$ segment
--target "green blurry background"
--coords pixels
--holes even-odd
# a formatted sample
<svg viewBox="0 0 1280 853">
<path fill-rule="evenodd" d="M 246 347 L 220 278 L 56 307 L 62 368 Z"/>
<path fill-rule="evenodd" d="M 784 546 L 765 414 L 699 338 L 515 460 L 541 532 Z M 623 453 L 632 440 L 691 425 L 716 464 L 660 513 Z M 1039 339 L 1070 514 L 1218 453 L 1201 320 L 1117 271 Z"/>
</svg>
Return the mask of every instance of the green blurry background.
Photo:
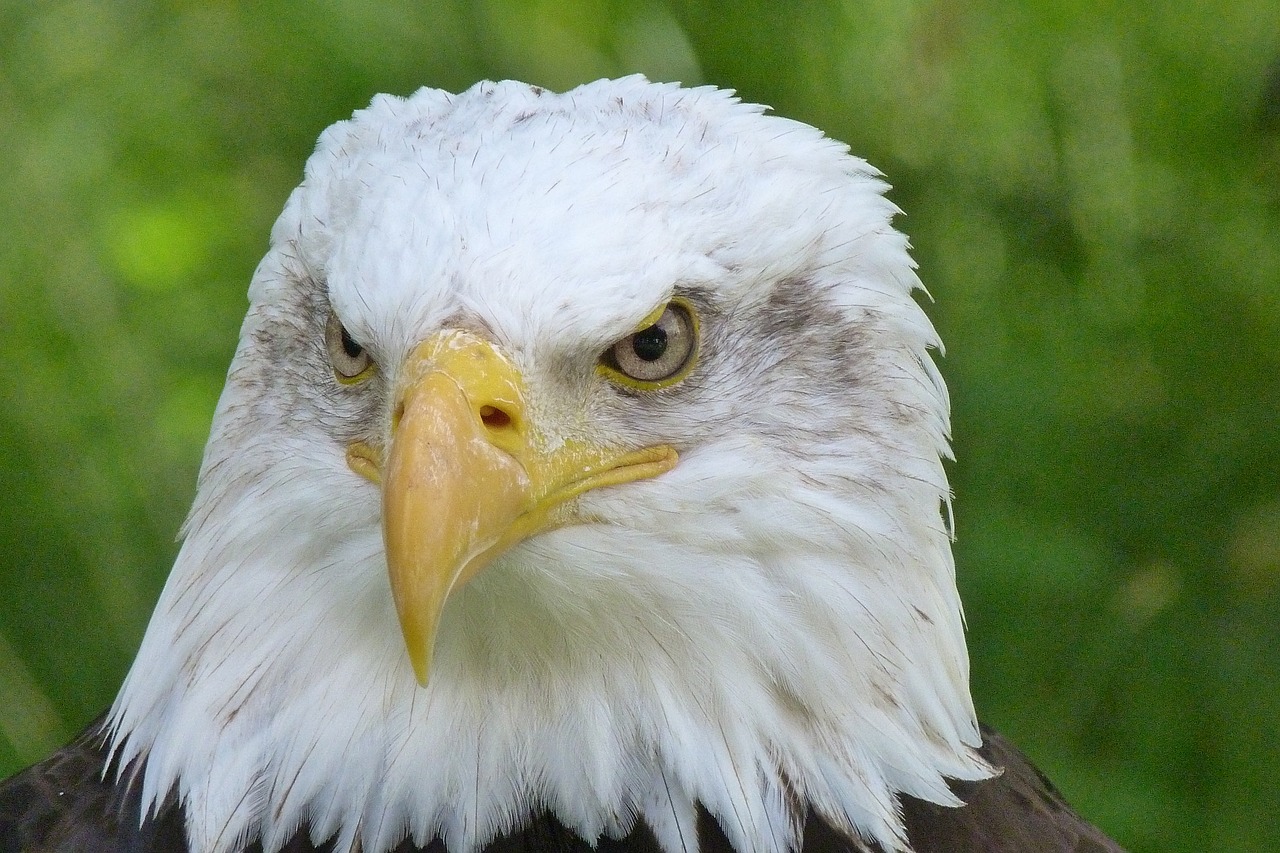
<svg viewBox="0 0 1280 853">
<path fill-rule="evenodd" d="M 556 88 L 621 73 L 727 86 L 844 140 L 888 173 L 932 295 L 955 406 L 957 548 L 973 653 L 974 689 L 982 716 L 1017 739 L 1088 815 L 1135 851 L 1280 850 L 1280 753 L 1280 428 L 1280 6 L 1275 2 L 1088 3 L 1072 0 L 897 2 L 458 2 L 77 2 L 0 2 L 0 604 L 0 776 L 44 756 L 108 705 L 130 661 L 173 554 L 214 402 L 235 343 L 247 285 L 270 228 L 319 132 L 381 91 L 407 93 L 424 84 L 458 90 L 483 77 L 514 77 Z"/>
</svg>

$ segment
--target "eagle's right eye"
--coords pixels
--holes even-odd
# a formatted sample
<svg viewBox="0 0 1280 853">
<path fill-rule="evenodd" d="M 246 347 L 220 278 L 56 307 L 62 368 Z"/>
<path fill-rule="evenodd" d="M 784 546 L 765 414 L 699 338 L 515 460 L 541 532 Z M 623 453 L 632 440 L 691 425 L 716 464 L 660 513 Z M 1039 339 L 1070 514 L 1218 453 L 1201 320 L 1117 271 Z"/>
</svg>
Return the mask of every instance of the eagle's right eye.
<svg viewBox="0 0 1280 853">
<path fill-rule="evenodd" d="M 352 338 L 335 313 L 331 312 L 327 323 L 325 336 L 328 355 L 338 381 L 347 384 L 355 383 L 364 380 L 373 373 L 375 365 L 366 349 Z"/>
<path fill-rule="evenodd" d="M 612 381 L 637 390 L 656 390 L 680 382 L 692 368 L 697 356 L 699 327 L 696 311 L 688 301 L 677 297 L 664 306 L 653 321 L 614 344 L 601 357 L 599 370 Z"/>
</svg>

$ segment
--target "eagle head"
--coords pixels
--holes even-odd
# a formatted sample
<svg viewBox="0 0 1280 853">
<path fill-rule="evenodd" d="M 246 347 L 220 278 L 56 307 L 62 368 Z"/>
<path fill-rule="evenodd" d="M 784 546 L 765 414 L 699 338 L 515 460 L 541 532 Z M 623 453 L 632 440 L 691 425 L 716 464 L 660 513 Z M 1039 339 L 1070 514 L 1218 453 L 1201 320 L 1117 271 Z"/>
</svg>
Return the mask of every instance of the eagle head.
<svg viewBox="0 0 1280 853">
<path fill-rule="evenodd" d="M 948 401 L 929 351 L 939 340 L 912 293 L 920 286 L 878 172 L 818 131 L 711 88 L 687 89 L 629 77 L 557 94 L 516 82 L 482 83 L 459 95 L 424 88 L 408 98 L 384 97 L 323 133 L 250 285 L 250 307 L 215 417 L 181 550 L 110 720 L 117 767 L 136 769 L 146 805 L 181 801 L 193 849 L 224 853 L 256 839 L 271 853 L 302 827 L 339 850 L 386 851 L 406 836 L 466 853 L 539 813 L 551 813 L 585 840 L 621 836 L 643 820 L 666 851 L 689 850 L 700 805 L 740 851 L 796 850 L 807 809 L 855 837 L 906 850 L 898 795 L 955 805 L 944 780 L 992 775 L 980 757 L 948 530 Z"/>
</svg>

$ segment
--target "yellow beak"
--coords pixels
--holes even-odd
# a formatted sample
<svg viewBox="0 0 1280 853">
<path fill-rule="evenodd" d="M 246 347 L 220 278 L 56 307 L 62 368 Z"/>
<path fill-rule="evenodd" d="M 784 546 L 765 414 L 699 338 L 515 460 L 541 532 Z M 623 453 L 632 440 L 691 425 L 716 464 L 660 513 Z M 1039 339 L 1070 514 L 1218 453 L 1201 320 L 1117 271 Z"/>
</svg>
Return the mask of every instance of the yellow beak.
<svg viewBox="0 0 1280 853">
<path fill-rule="evenodd" d="M 447 598 L 505 550 L 536 533 L 572 521 L 565 502 L 590 489 L 648 478 L 668 471 L 678 462 L 675 450 L 666 444 L 627 452 L 571 439 L 548 451 L 531 420 L 523 378 L 513 364 L 492 344 L 466 331 L 444 331 L 417 346 L 403 365 L 395 392 L 391 442 L 384 461 L 370 446 L 359 441 L 348 448 L 347 457 L 352 469 L 382 485 L 384 539 L 391 586 L 408 654 L 419 683 L 427 685 L 437 628 Z"/>
</svg>

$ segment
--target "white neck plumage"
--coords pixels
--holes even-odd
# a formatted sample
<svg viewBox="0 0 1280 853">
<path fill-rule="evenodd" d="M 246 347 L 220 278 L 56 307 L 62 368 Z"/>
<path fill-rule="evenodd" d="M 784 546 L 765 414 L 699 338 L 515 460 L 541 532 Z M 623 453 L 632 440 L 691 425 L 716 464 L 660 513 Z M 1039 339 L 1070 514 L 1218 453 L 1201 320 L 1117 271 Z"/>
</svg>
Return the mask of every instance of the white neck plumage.
<svg viewBox="0 0 1280 853">
<path fill-rule="evenodd" d="M 440 834 L 454 853 L 466 853 L 544 810 L 587 839 L 625 835 L 639 817 L 670 853 L 692 849 L 698 802 L 707 807 L 740 851 L 796 850 L 806 808 L 891 850 L 907 847 L 895 794 L 955 804 L 942 778 L 981 779 L 992 772 L 969 748 L 980 742 L 967 689 L 967 659 L 943 520 L 913 511 L 946 493 L 939 465 L 896 496 L 846 480 L 827 484 L 821 460 L 772 459 L 768 448 L 722 445 L 687 454 L 676 469 L 656 480 L 583 496 L 615 523 L 559 529 L 518 546 L 451 601 L 440 631 L 431 684 L 420 689 L 405 656 L 384 571 L 376 489 L 353 482 L 342 464 L 295 440 L 257 458 L 267 476 L 236 476 L 234 390 L 229 388 L 219 416 L 186 541 L 112 716 L 117 766 L 144 758 L 144 803 L 155 805 L 174 792 L 185 807 L 193 850 L 225 853 L 256 837 L 271 852 L 304 826 L 317 841 L 337 834 L 337 850 L 387 851 L 408 832 L 420 843 Z M 732 482 L 733 489 L 706 495 L 706 482 Z"/>
</svg>

